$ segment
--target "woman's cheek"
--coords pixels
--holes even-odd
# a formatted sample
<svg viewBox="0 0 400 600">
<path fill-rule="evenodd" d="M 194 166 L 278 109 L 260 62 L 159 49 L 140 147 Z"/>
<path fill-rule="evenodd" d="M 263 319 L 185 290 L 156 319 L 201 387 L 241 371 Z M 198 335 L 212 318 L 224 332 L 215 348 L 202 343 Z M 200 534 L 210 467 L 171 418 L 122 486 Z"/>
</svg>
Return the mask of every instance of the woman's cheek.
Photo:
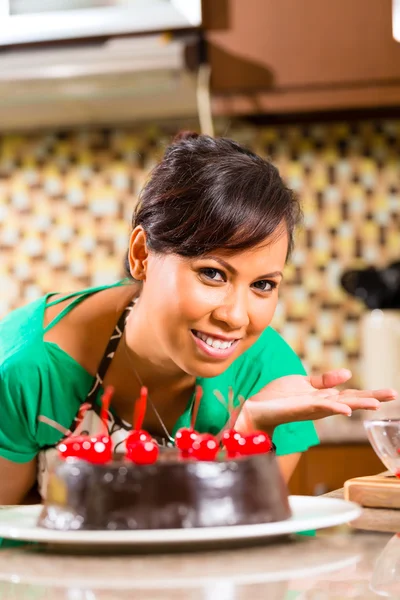
<svg viewBox="0 0 400 600">
<path fill-rule="evenodd" d="M 224 302 L 224 292 L 222 288 L 208 286 L 198 281 L 187 286 L 187 293 L 180 295 L 181 301 L 180 311 L 185 314 L 195 319 L 201 318 L 210 314 L 213 310 Z"/>
<path fill-rule="evenodd" d="M 273 295 L 275 296 L 268 299 L 256 299 L 255 303 L 252 309 L 251 322 L 253 326 L 253 330 L 258 334 L 265 330 L 270 324 L 273 318 L 276 308 L 278 299 L 277 295 Z"/>
</svg>

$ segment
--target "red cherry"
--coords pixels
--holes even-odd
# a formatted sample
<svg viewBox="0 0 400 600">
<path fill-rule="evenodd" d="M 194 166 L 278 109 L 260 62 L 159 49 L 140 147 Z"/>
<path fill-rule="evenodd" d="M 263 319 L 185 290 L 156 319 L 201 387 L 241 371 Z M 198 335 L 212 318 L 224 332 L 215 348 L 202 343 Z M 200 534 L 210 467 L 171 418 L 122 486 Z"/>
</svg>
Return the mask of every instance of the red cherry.
<svg viewBox="0 0 400 600">
<path fill-rule="evenodd" d="M 175 443 L 176 447 L 180 449 L 183 456 L 187 456 L 193 448 L 194 441 L 195 442 L 199 435 L 195 430 L 188 428 L 182 428 L 177 431 L 175 438 Z"/>
<path fill-rule="evenodd" d="M 91 447 L 88 450 L 88 461 L 97 464 L 103 464 L 111 461 L 112 457 L 112 444 L 110 436 L 102 434 L 102 435 L 95 436 L 90 439 L 92 443 Z M 85 448 L 86 442 L 83 442 L 82 447 Z"/>
<path fill-rule="evenodd" d="M 71 457 L 78 457 L 82 450 L 82 444 L 84 436 L 76 436 L 68 438 L 62 442 L 57 446 L 58 454 L 61 459 L 65 459 Z"/>
<path fill-rule="evenodd" d="M 58 446 L 58 450 L 60 458 L 65 459 L 71 457 L 82 459 L 94 464 L 103 464 L 110 461 L 112 457 L 112 442 L 110 436 L 104 434 L 100 434 L 96 436 L 72 436 L 62 442 Z"/>
<path fill-rule="evenodd" d="M 133 444 L 137 443 L 139 441 L 145 442 L 146 441 L 151 441 L 152 437 L 146 431 L 142 430 L 132 430 L 126 439 L 125 444 L 126 442 L 126 447 Z"/>
<path fill-rule="evenodd" d="M 249 434 L 244 437 L 244 444 L 241 439 L 239 442 L 240 453 L 247 456 L 269 452 L 272 448 L 272 442 L 270 438 L 266 433 L 260 431 L 256 431 L 250 434 Z"/>
<path fill-rule="evenodd" d="M 400 470 L 398 470 L 395 475 L 396 475 L 397 478 L 400 478 Z"/>
<path fill-rule="evenodd" d="M 242 438 L 242 435 L 234 429 L 229 429 L 224 432 L 222 436 L 222 442 L 225 447 L 227 451 L 227 455 L 229 458 L 233 458 L 239 453 L 240 449 L 239 442 Z"/>
<path fill-rule="evenodd" d="M 192 448 L 192 452 L 191 456 L 196 459 L 200 461 L 214 461 L 218 452 L 219 448 L 218 442 L 216 438 L 210 434 L 198 434 L 196 439 L 193 444 Z"/>
<path fill-rule="evenodd" d="M 158 457 L 159 451 L 158 445 L 155 441 L 151 440 L 147 440 L 145 441 L 138 441 L 134 444 L 127 447 L 127 451 L 126 458 L 134 463 L 138 465 L 149 465 L 155 463 Z"/>
</svg>

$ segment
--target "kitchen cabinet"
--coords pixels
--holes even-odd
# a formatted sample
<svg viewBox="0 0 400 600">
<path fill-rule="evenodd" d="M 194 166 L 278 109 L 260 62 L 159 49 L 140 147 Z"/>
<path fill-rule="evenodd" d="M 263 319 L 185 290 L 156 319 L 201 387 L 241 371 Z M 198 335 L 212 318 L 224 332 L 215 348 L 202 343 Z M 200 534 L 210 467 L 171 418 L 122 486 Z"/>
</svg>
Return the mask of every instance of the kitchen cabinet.
<svg viewBox="0 0 400 600">
<path fill-rule="evenodd" d="M 278 0 L 203 0 L 203 20 L 211 72 L 211 83 L 213 94 L 213 107 L 216 114 L 277 113 L 393 106 L 400 105 L 400 44 L 392 38 L 392 1 L 388 0 L 338 0 L 332 2 L 317 0 Z"/>
<path fill-rule="evenodd" d="M 385 467 L 376 455 L 369 443 L 349 444 L 323 444 L 319 446 L 310 448 L 307 452 L 303 454 L 289 484 L 290 493 L 305 495 L 318 495 L 342 488 L 345 481 L 353 477 L 372 475 L 385 471 Z"/>
</svg>

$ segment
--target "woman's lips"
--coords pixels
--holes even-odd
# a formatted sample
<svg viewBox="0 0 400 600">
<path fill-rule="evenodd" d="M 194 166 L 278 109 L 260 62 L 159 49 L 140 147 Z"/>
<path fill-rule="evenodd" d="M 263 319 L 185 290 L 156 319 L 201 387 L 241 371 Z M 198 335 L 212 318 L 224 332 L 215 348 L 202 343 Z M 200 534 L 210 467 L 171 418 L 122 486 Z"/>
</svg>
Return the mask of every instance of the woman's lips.
<svg viewBox="0 0 400 600">
<path fill-rule="evenodd" d="M 211 338 L 211 336 L 207 336 L 198 331 L 192 330 L 191 332 L 193 339 L 200 351 L 208 356 L 218 359 L 225 359 L 232 355 L 235 351 L 240 339 L 230 340 L 230 345 L 226 348 L 216 347 L 209 345 L 205 340 L 198 337 L 199 333 L 203 337 L 217 341 L 223 344 L 228 343 L 228 340 L 225 341 L 219 338 Z"/>
</svg>

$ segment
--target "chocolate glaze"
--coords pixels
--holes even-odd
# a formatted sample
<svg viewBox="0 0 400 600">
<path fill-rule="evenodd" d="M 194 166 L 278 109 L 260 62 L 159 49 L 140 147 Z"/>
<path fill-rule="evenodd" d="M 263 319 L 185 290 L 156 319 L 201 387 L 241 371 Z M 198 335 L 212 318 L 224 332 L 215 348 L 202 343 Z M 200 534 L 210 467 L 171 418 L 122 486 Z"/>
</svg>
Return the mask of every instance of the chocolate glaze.
<svg viewBox="0 0 400 600">
<path fill-rule="evenodd" d="M 50 476 L 46 503 L 39 519 L 39 526 L 57 530 L 79 529 L 94 530 L 159 529 L 225 526 L 261 523 L 284 520 L 291 516 L 287 490 L 273 453 L 258 455 L 231 460 L 218 460 L 214 462 L 180 461 L 173 452 L 169 457 L 163 455 L 155 465 L 136 466 L 120 459 L 105 465 L 95 465 L 78 459 L 69 459 L 58 464 Z"/>
</svg>

